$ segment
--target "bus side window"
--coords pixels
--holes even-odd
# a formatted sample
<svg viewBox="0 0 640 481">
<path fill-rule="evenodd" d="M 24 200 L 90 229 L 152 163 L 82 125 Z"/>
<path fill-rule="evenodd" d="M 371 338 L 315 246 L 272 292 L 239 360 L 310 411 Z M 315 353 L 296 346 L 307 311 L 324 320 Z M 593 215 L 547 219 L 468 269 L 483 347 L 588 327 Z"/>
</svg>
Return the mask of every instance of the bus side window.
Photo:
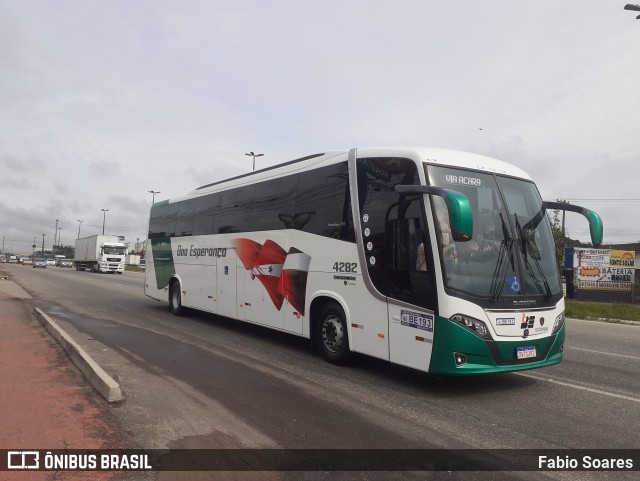
<svg viewBox="0 0 640 481">
<path fill-rule="evenodd" d="M 258 231 L 275 230 L 287 228 L 293 228 L 294 220 L 294 213 L 295 197 L 297 186 L 297 174 L 283 178 L 270 180 L 256 184 L 253 208 L 251 231 Z"/>
<path fill-rule="evenodd" d="M 178 203 L 176 230 L 176 236 L 191 236 L 193 233 L 194 218 L 196 209 L 196 203 L 195 198 Z"/>
<path fill-rule="evenodd" d="M 293 228 L 314 234 L 353 242 L 355 238 L 352 225 L 347 162 L 340 163 L 300 173 L 298 179 Z"/>
<path fill-rule="evenodd" d="M 172 203 L 170 204 L 157 204 L 152 207 L 150 215 L 150 224 L 148 237 L 151 239 L 156 238 L 175 237 L 175 231 L 177 215 L 177 203 Z"/>
<path fill-rule="evenodd" d="M 389 295 L 394 298 L 417 305 L 433 309 L 435 304 L 435 297 L 433 281 L 428 254 L 428 247 L 425 251 L 426 240 L 420 199 L 414 199 L 395 206 L 390 209 L 387 226 L 386 255 L 388 262 L 386 275 L 389 288 Z"/>
<path fill-rule="evenodd" d="M 164 232 L 162 224 L 162 206 L 153 205 L 151 209 L 150 215 L 150 219 L 148 237 L 150 239 L 164 237 Z"/>
<path fill-rule="evenodd" d="M 432 275 L 433 269 L 429 245 L 426 240 L 426 232 L 422 196 L 402 194 L 395 191 L 395 185 L 416 185 L 420 182 L 416 164 L 413 160 L 405 158 L 359 158 L 356 163 L 358 192 L 358 205 L 362 223 L 363 246 L 367 263 L 367 269 L 371 282 L 380 293 L 388 297 L 430 309 L 435 309 L 435 289 Z M 426 247 L 426 270 L 419 270 L 418 248 L 421 243 Z"/>
<path fill-rule="evenodd" d="M 196 206 L 196 211 L 193 230 L 193 235 L 210 235 L 217 232 L 216 220 L 220 210 L 221 198 L 221 194 L 217 193 L 213 193 L 204 196 L 197 199 Z"/>
<path fill-rule="evenodd" d="M 251 226 L 254 197 L 255 185 L 247 185 L 222 192 L 222 204 L 220 210 L 220 215 L 218 221 L 218 233 L 247 232 L 251 232 Z"/>
</svg>

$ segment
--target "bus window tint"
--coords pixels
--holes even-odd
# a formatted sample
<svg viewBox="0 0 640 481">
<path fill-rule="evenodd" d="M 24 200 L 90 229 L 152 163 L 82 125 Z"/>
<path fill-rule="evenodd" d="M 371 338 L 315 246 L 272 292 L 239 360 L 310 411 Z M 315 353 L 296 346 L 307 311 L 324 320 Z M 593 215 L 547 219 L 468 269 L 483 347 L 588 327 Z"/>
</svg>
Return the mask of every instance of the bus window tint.
<svg viewBox="0 0 640 481">
<path fill-rule="evenodd" d="M 216 224 L 216 219 L 220 211 L 221 195 L 217 193 L 213 193 L 196 199 L 196 211 L 193 230 L 193 235 L 210 235 L 217 231 Z"/>
<path fill-rule="evenodd" d="M 164 232 L 162 226 L 162 211 L 164 206 L 155 204 L 151 207 L 150 217 L 148 237 L 150 239 L 164 237 Z"/>
<path fill-rule="evenodd" d="M 246 186 L 237 188 L 222 192 L 222 202 L 218 224 L 218 233 L 244 232 L 251 231 L 252 210 L 251 206 L 254 200 L 255 185 Z"/>
<path fill-rule="evenodd" d="M 163 220 L 164 228 L 166 233 L 166 237 L 175 237 L 176 235 L 177 212 L 178 206 L 172 203 L 167 205 L 163 215 Z"/>
<path fill-rule="evenodd" d="M 276 179 L 260 183 L 256 185 L 253 209 L 251 230 L 256 231 L 275 230 L 287 228 L 293 228 L 295 197 L 297 185 L 297 176 L 291 176 L 289 177 Z"/>
<path fill-rule="evenodd" d="M 397 203 L 388 209 L 386 231 L 385 253 L 386 265 L 386 283 L 388 295 L 393 298 L 431 309 L 435 308 L 435 292 L 432 275 L 430 275 L 430 256 L 426 256 L 424 251 L 426 244 L 425 227 L 421 198 L 414 199 Z"/>
<path fill-rule="evenodd" d="M 176 236 L 191 236 L 193 233 L 193 228 L 196 205 L 196 200 L 192 199 L 178 203 L 176 231 Z"/>
<path fill-rule="evenodd" d="M 364 245 L 371 245 L 366 251 L 368 272 L 371 280 L 380 293 L 405 300 L 410 298 L 415 304 L 413 290 L 410 284 L 409 273 L 416 270 L 418 245 L 424 243 L 421 208 L 420 203 L 407 202 L 416 195 L 400 194 L 394 190 L 396 184 L 413 185 L 420 183 L 416 165 L 413 161 L 403 158 L 358 158 L 357 168 L 360 214 L 367 220 L 362 223 Z M 390 251 L 391 243 L 396 243 L 392 248 L 403 252 L 394 252 Z M 393 286 L 394 282 L 400 282 L 401 287 Z"/>
<path fill-rule="evenodd" d="M 333 165 L 305 172 L 299 174 L 295 211 L 292 226 L 306 232 L 332 238 L 353 241 L 353 230 L 351 220 L 351 213 L 347 164 L 344 162 Z"/>
<path fill-rule="evenodd" d="M 177 216 L 177 203 L 172 203 L 170 204 L 154 205 L 152 208 L 150 221 L 149 238 L 156 238 L 171 237 L 175 236 L 175 232 Z"/>
</svg>

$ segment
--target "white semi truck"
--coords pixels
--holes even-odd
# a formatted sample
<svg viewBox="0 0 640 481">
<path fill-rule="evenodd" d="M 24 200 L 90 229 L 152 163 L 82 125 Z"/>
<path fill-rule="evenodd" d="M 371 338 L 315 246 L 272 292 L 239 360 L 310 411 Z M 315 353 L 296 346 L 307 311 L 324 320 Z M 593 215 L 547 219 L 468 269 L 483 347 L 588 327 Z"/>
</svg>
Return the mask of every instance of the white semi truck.
<svg viewBox="0 0 640 481">
<path fill-rule="evenodd" d="M 123 273 L 125 266 L 126 245 L 119 240 L 118 236 L 104 235 L 94 235 L 94 236 L 76 239 L 74 260 L 77 270 L 84 270 L 88 269 L 94 272 L 114 272 L 119 274 Z"/>
</svg>

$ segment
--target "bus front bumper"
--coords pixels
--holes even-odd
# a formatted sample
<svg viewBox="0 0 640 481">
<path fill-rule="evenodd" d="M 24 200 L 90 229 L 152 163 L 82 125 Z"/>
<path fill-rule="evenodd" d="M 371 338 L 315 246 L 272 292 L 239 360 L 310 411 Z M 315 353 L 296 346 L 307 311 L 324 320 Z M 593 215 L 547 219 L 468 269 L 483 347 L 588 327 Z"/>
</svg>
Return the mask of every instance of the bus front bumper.
<svg viewBox="0 0 640 481">
<path fill-rule="evenodd" d="M 445 318 L 438 317 L 435 327 L 434 342 L 429 372 L 434 374 L 447 375 L 473 375 L 516 371 L 532 369 L 558 364 L 562 361 L 565 335 L 564 323 L 558 331 L 550 336 L 539 338 L 520 339 L 516 341 L 490 340 L 485 340 L 459 325 Z M 530 348 L 535 347 L 536 356 L 531 358 L 517 359 L 517 348 Z"/>
</svg>

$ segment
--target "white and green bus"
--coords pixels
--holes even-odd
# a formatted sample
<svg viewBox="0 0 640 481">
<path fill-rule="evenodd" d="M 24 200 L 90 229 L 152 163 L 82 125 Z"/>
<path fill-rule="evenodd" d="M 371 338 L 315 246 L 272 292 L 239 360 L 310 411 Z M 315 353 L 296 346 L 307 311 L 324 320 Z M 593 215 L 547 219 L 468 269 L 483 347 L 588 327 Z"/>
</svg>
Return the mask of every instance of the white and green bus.
<svg viewBox="0 0 640 481">
<path fill-rule="evenodd" d="M 531 177 L 517 167 L 495 159 L 464 152 L 426 148 L 361 148 L 348 151 L 321 153 L 203 186 L 183 197 L 155 203 L 151 209 L 147 255 L 145 295 L 168 303 L 173 314 L 181 315 L 187 307 L 307 337 L 326 361 L 344 365 L 354 351 L 432 374 L 463 375 L 533 369 L 561 362 L 565 335 L 563 293 L 547 209 L 573 210 L 587 216 L 595 246 L 602 242 L 602 222 L 596 213 L 565 203 L 543 202 Z"/>
</svg>

